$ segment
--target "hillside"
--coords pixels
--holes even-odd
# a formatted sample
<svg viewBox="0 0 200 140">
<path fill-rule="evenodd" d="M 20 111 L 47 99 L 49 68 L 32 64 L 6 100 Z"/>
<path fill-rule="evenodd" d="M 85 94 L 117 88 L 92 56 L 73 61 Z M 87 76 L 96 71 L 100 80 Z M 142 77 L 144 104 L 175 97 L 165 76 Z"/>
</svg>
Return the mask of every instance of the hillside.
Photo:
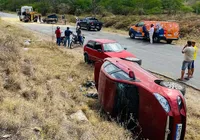
<svg viewBox="0 0 200 140">
<path fill-rule="evenodd" d="M 22 140 L 33 139 L 53 139 L 76 140 L 121 140 L 130 139 L 131 135 L 128 131 L 121 127 L 113 121 L 109 121 L 105 118 L 101 117 L 99 112 L 100 108 L 98 101 L 84 96 L 87 92 L 97 92 L 93 89 L 87 90 L 83 85 L 89 80 L 93 80 L 93 66 L 85 64 L 82 57 L 81 49 L 77 48 L 72 50 L 59 48 L 52 42 L 48 41 L 50 39 L 38 33 L 31 32 L 4 21 L 0 19 L 0 50 L 2 55 L 0 57 L 0 139 L 18 139 Z M 199 118 L 200 114 L 200 91 L 187 87 L 186 99 L 188 111 L 188 114 L 186 140 L 196 140 L 200 139 L 200 122 Z M 81 109 L 89 121 L 82 121 L 71 118 L 71 115 Z M 31 44 L 28 46 L 24 45 L 24 41 L 31 38 Z M 167 78 L 159 76 L 162 80 Z"/>
</svg>

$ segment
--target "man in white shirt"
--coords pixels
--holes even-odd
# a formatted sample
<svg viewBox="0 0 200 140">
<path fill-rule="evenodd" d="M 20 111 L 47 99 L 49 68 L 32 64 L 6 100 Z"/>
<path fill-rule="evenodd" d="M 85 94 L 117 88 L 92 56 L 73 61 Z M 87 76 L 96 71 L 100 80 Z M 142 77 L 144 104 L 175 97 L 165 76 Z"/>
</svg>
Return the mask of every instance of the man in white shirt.
<svg viewBox="0 0 200 140">
<path fill-rule="evenodd" d="M 153 38 L 154 30 L 154 26 L 155 25 L 151 24 L 151 29 L 150 27 L 149 33 L 150 43 L 153 44 Z"/>
<path fill-rule="evenodd" d="M 182 64 L 181 78 L 179 80 L 183 81 L 184 79 L 184 77 L 185 71 L 187 67 L 188 69 L 188 77 L 186 78 L 185 79 L 188 80 L 190 79 L 188 78 L 191 78 L 192 73 L 191 72 L 192 67 L 192 63 L 194 56 L 194 51 L 195 51 L 192 45 L 192 42 L 190 41 L 189 40 L 183 49 L 182 52 L 184 55 L 184 60 Z"/>
</svg>

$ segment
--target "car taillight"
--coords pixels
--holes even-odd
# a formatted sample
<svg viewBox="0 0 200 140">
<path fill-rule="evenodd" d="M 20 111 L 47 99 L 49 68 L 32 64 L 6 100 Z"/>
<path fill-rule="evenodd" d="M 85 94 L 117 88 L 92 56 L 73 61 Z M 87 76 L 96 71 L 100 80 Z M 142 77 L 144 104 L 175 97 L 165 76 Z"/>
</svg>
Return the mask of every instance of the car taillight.
<svg viewBox="0 0 200 140">
<path fill-rule="evenodd" d="M 134 79 L 135 77 L 134 72 L 133 71 L 129 71 L 129 77 Z"/>
<path fill-rule="evenodd" d="M 91 22 L 91 25 L 93 25 L 93 22 Z"/>
<path fill-rule="evenodd" d="M 164 34 L 167 34 L 167 32 L 168 31 L 164 30 Z"/>
</svg>

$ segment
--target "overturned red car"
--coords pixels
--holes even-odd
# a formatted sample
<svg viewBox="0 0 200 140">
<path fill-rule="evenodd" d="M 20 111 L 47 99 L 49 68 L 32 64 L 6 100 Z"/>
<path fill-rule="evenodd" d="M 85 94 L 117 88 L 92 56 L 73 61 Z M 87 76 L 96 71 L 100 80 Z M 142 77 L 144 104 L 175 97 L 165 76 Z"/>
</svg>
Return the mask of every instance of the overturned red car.
<svg viewBox="0 0 200 140">
<path fill-rule="evenodd" d="M 184 97 L 185 91 L 185 87 L 175 82 L 169 82 L 160 80 L 153 75 L 142 68 L 136 63 L 130 61 L 124 60 L 117 58 L 108 58 L 103 61 L 99 61 L 95 63 L 95 79 L 96 87 L 98 91 L 98 97 L 101 105 L 104 111 L 108 113 L 113 117 L 127 125 L 127 128 L 134 131 L 138 131 L 139 130 L 135 122 L 138 122 L 141 129 L 140 133 L 136 132 L 139 138 L 153 140 L 184 140 L 185 133 L 186 127 L 186 105 Z M 137 128 L 134 130 L 131 128 Z"/>
</svg>

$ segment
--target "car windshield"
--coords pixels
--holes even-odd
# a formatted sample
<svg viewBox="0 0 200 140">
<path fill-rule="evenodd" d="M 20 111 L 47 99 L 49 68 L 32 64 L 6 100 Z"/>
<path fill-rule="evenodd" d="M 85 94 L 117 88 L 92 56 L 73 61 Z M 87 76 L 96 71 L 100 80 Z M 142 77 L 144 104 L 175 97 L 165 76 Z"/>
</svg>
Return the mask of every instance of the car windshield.
<svg viewBox="0 0 200 140">
<path fill-rule="evenodd" d="M 107 52 L 120 52 L 124 50 L 124 48 L 118 43 L 106 43 L 108 44 L 103 44 L 104 48 L 104 51 Z"/>
</svg>

